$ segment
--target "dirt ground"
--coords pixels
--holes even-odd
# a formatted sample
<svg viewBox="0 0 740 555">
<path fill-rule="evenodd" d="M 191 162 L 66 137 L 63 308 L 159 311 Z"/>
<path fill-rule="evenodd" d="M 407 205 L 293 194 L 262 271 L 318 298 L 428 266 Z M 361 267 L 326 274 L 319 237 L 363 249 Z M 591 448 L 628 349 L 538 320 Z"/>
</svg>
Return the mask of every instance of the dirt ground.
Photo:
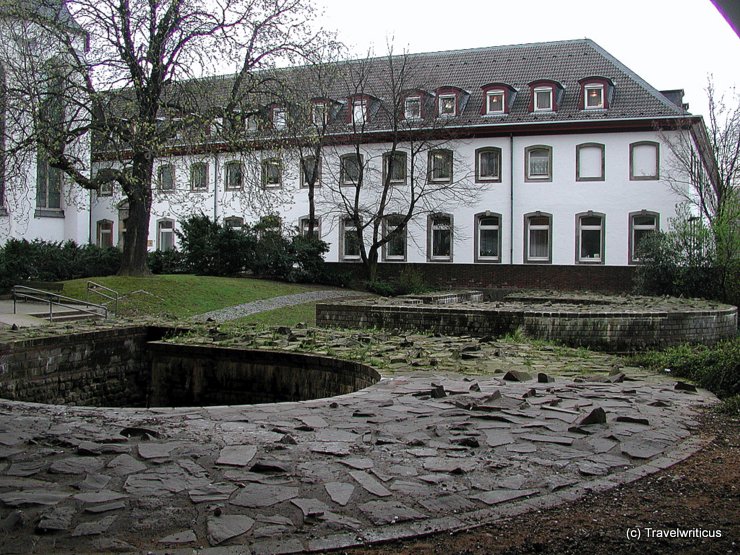
<svg viewBox="0 0 740 555">
<path fill-rule="evenodd" d="M 369 555 L 474 554 L 479 555 L 550 554 L 554 555 L 675 554 L 699 554 L 706 555 L 740 553 L 740 419 L 708 412 L 703 417 L 702 434 L 716 437 L 707 447 L 684 462 L 635 482 L 601 494 L 593 494 L 567 505 L 503 520 L 471 531 L 452 535 L 439 535 L 408 542 L 396 542 L 366 549 L 348 550 L 347 555 Z M 658 537 L 676 531 L 703 531 L 708 537 Z M 637 528 L 640 534 L 640 539 L 628 538 Z"/>
</svg>

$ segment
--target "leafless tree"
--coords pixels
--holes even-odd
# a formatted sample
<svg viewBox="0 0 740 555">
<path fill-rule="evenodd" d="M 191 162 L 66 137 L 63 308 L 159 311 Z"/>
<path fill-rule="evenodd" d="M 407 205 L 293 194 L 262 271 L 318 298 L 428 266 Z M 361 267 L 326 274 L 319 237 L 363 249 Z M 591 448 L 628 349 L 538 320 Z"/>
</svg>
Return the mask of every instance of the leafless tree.
<svg viewBox="0 0 740 555">
<path fill-rule="evenodd" d="M 6 125 L 6 159 L 38 150 L 47 159 L 50 171 L 62 172 L 82 188 L 93 191 L 115 183 L 129 206 L 121 274 L 140 275 L 148 272 L 146 264 L 148 231 L 153 197 L 153 171 L 155 159 L 172 153 L 174 143 L 186 154 L 214 142 L 229 142 L 235 150 L 247 148 L 237 140 L 239 128 L 232 123 L 261 111 L 258 100 L 275 76 L 268 70 L 278 63 L 297 61 L 320 45 L 325 34 L 312 29 L 314 12 L 308 0 L 69 0 L 65 3 L 74 20 L 60 6 L 62 0 L 41 0 L 18 3 L 13 0 L 2 0 L 0 15 L 14 30 L 6 70 L 8 114 L 13 107 L 19 125 Z M 97 160 L 107 170 L 91 174 L 88 160 L 84 155 L 88 144 L 94 143 Z M 229 69 L 236 71 L 229 80 L 213 77 Z M 46 47 L 55 55 L 38 59 Z M 212 133 L 214 121 L 223 124 L 218 133 Z"/>
</svg>

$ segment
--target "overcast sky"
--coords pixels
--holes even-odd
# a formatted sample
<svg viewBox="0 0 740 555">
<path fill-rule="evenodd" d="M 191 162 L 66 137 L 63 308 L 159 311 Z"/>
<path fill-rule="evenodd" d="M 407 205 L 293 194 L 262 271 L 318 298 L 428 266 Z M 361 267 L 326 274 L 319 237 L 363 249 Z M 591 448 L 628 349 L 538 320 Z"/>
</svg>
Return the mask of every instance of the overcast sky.
<svg viewBox="0 0 740 555">
<path fill-rule="evenodd" d="M 315 0 L 317 5 L 325 9 L 322 19 L 326 28 L 338 30 L 340 38 L 359 56 L 364 56 L 371 47 L 378 56 L 385 52 L 388 39 L 393 38 L 395 51 L 422 52 L 582 38 L 590 38 L 659 90 L 683 88 L 692 113 L 707 115 L 705 88 L 708 74 L 713 74 L 717 91 L 727 91 L 732 85 L 740 85 L 740 39 L 709 0 L 620 0 L 613 2 L 598 2 L 594 0 L 524 0 L 507 2 L 503 0 L 371 0 L 364 2 L 345 0 Z"/>
</svg>

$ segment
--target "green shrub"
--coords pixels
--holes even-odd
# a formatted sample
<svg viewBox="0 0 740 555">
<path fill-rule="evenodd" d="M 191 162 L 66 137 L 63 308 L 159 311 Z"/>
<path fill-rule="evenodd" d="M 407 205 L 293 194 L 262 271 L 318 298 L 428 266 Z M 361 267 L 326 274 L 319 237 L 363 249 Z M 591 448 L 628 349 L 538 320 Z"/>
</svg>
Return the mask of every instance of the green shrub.
<svg viewBox="0 0 740 555">
<path fill-rule="evenodd" d="M 426 281 L 422 272 L 414 267 L 405 266 L 401 271 L 398 277 L 396 287 L 398 294 L 419 294 L 427 292 L 432 289 Z"/>
<path fill-rule="evenodd" d="M 188 266 L 185 255 L 177 250 L 161 251 L 158 250 L 148 253 L 147 263 L 150 270 L 153 274 L 182 274 L 188 272 Z"/>
<path fill-rule="evenodd" d="M 740 339 L 736 338 L 720 342 L 712 346 L 698 345 L 683 345 L 669 348 L 662 351 L 650 351 L 633 356 L 632 359 L 635 363 L 660 372 L 670 369 L 670 374 L 678 378 L 686 378 L 711 391 L 719 397 L 728 397 L 740 394 Z"/>
<path fill-rule="evenodd" d="M 377 279 L 373 281 L 369 281 L 365 282 L 365 288 L 370 292 L 383 296 L 387 297 L 394 296 L 398 294 L 396 285 L 392 283 Z"/>
<path fill-rule="evenodd" d="M 329 278 L 326 274 L 326 266 L 322 255 L 329 251 L 328 244 L 315 237 L 309 237 L 297 234 L 292 239 L 291 249 L 294 257 L 294 265 L 291 276 L 291 281 L 314 283 L 324 283 Z"/>
</svg>

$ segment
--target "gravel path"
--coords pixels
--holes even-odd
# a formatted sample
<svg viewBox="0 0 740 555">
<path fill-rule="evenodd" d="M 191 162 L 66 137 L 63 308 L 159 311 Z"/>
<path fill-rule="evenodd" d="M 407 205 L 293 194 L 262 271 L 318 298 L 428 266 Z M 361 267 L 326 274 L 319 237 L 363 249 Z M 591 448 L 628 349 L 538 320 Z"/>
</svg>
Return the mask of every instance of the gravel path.
<svg viewBox="0 0 740 555">
<path fill-rule="evenodd" d="M 270 298 L 225 308 L 194 316 L 190 320 L 201 322 L 208 320 L 223 322 L 236 319 L 256 313 L 264 312 L 283 307 L 297 305 L 315 301 L 357 296 L 366 296 L 368 293 L 348 290 L 319 290 Z"/>
</svg>

